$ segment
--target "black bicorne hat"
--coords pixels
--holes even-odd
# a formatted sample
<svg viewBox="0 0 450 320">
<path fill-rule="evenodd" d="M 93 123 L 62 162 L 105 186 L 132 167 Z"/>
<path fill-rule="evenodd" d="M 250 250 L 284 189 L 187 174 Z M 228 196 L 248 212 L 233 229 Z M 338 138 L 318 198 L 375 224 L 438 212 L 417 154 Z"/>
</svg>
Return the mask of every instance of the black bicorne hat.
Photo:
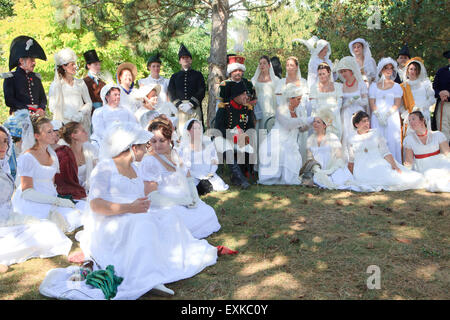
<svg viewBox="0 0 450 320">
<path fill-rule="evenodd" d="M 230 99 L 233 99 L 245 92 L 247 91 L 246 88 L 246 87 L 243 82 L 244 81 L 241 81 L 237 83 L 233 83 L 233 84 L 230 91 Z"/>
<path fill-rule="evenodd" d="M 46 61 L 47 58 L 43 49 L 36 40 L 28 36 L 19 36 L 14 39 L 11 44 L 10 48 L 9 67 L 9 71 L 18 66 L 20 58 L 24 58 L 28 57 L 40 59 Z"/>
<path fill-rule="evenodd" d="M 184 44 L 181 44 L 180 47 L 178 54 L 179 59 L 183 56 L 189 56 L 192 60 L 192 56 L 188 49 L 186 48 Z"/>
<path fill-rule="evenodd" d="M 94 50 L 91 50 L 87 51 L 83 54 L 86 62 L 86 67 L 87 69 L 87 64 L 90 64 L 96 62 L 101 62 L 97 54 L 96 50 L 92 49 Z"/>
<path fill-rule="evenodd" d="M 401 49 L 399 53 L 398 52 L 398 56 L 402 55 L 406 55 L 410 59 L 411 57 L 409 49 L 407 42 Z"/>
</svg>

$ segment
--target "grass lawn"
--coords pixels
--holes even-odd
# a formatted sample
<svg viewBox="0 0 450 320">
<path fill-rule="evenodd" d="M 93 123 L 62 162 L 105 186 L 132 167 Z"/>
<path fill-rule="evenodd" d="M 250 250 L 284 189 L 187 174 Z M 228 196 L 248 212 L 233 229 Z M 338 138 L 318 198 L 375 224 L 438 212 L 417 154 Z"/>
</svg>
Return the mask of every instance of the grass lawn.
<svg viewBox="0 0 450 320">
<path fill-rule="evenodd" d="M 240 252 L 236 255 L 219 257 L 217 264 L 206 269 L 195 277 L 167 285 L 176 292 L 174 297 L 163 298 L 148 294 L 140 299 L 450 299 L 449 249 L 450 245 L 450 194 L 430 193 L 422 190 L 401 192 L 359 193 L 323 190 L 296 186 L 254 186 L 244 191 L 234 187 L 226 193 L 213 193 L 202 198 L 209 204 L 214 207 L 223 229 L 206 239 L 213 245 L 224 245 Z M 0 299 L 46 299 L 38 293 L 38 288 L 48 270 L 57 267 L 65 267 L 70 265 L 66 257 L 61 256 L 50 259 L 33 259 L 21 264 L 11 266 L 7 272 L 0 275 Z M 371 274 L 366 272 L 371 264 L 380 267 L 381 289 L 369 290 L 366 284 Z M 79 250 L 78 243 L 74 241 L 72 252 Z"/>
</svg>

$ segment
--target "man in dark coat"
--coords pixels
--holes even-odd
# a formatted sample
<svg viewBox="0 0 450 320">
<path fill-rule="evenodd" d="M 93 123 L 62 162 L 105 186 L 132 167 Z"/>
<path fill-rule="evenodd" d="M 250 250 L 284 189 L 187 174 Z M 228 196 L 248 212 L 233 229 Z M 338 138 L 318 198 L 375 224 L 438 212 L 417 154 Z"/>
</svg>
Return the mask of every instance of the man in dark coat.
<svg viewBox="0 0 450 320">
<path fill-rule="evenodd" d="M 16 68 L 15 71 L 2 74 L 1 77 L 5 79 L 3 85 L 5 103 L 10 109 L 10 115 L 16 111 L 22 109 L 27 109 L 32 112 L 36 113 L 44 116 L 47 103 L 46 95 L 42 83 L 40 74 L 33 72 L 36 65 L 35 59 L 47 60 L 46 56 L 44 51 L 37 41 L 30 37 L 26 36 L 19 36 L 13 40 L 10 47 L 9 70 Z"/>
<path fill-rule="evenodd" d="M 87 76 L 83 79 L 88 89 L 89 93 L 91 99 L 93 104 L 92 113 L 98 108 L 103 105 L 100 95 L 100 90 L 104 87 L 106 83 L 99 78 L 99 76 L 101 69 L 101 62 L 95 50 L 89 50 L 83 54 L 86 62 L 86 68 L 88 72 Z"/>
<path fill-rule="evenodd" d="M 407 44 L 405 44 L 400 51 L 397 57 L 398 68 L 398 72 L 395 80 L 394 81 L 400 84 L 405 80 L 403 79 L 402 79 L 405 66 L 407 62 L 407 61 L 411 59 L 409 48 Z"/>
<path fill-rule="evenodd" d="M 194 118 L 199 120 L 203 123 L 202 101 L 205 96 L 206 86 L 202 73 L 191 68 L 192 62 L 192 55 L 182 43 L 178 53 L 179 60 L 182 70 L 172 75 L 169 81 L 168 90 L 169 99 L 175 106 L 178 110 L 178 127 L 181 132 L 184 127 L 184 124 L 190 119 Z"/>
<path fill-rule="evenodd" d="M 443 132 L 448 139 L 450 139 L 450 49 L 442 54 L 448 60 L 449 64 L 446 66 L 439 69 L 436 74 L 433 83 L 433 88 L 435 92 L 435 96 L 437 99 L 436 106 L 431 120 L 432 124 L 432 130 L 438 130 Z"/>
<path fill-rule="evenodd" d="M 216 113 L 215 128 L 221 132 L 222 136 L 215 137 L 214 141 L 217 151 L 226 157 L 226 162 L 230 169 L 231 173 L 231 182 L 236 185 L 240 185 L 244 190 L 250 186 L 243 172 L 253 173 L 249 162 L 249 154 L 252 154 L 254 149 L 252 145 L 256 138 L 248 135 L 248 129 L 255 129 L 255 123 L 252 104 L 248 104 L 248 97 L 246 88 L 243 82 L 239 82 L 232 86 L 230 96 L 230 102 L 220 104 Z"/>
<path fill-rule="evenodd" d="M 244 73 L 246 70 L 244 63 L 245 59 L 244 57 L 233 54 L 229 54 L 228 57 L 227 74 L 230 78 L 221 82 L 219 86 L 218 94 L 217 99 L 218 104 L 229 103 L 230 101 L 231 89 L 234 84 L 241 82 L 243 82 L 246 88 L 247 93 L 249 97 L 249 103 L 254 106 L 257 100 L 256 96 L 256 92 L 253 85 L 251 81 L 243 77 Z"/>
</svg>

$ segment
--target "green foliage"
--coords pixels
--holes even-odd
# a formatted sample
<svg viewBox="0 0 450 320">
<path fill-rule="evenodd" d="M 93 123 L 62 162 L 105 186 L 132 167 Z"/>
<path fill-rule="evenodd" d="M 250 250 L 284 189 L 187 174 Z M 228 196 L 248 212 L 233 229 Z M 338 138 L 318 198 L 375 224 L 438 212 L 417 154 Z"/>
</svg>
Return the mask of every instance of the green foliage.
<svg viewBox="0 0 450 320">
<path fill-rule="evenodd" d="M 0 0 L 0 19 L 2 19 L 6 17 L 14 15 L 14 12 L 13 7 L 14 3 L 10 0 Z"/>
</svg>

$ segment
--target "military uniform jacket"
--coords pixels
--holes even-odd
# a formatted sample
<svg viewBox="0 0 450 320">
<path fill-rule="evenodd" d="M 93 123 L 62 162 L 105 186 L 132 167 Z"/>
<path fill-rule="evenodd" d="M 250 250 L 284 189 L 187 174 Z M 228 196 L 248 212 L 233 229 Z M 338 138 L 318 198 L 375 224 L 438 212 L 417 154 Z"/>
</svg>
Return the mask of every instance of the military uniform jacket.
<svg viewBox="0 0 450 320">
<path fill-rule="evenodd" d="M 187 100 L 193 104 L 194 108 L 201 107 L 203 98 L 204 100 L 206 87 L 205 83 L 204 78 L 201 72 L 191 69 L 185 71 L 183 70 L 176 73 L 171 76 L 168 87 L 168 93 L 170 101 L 178 108 L 183 100 Z"/>
<path fill-rule="evenodd" d="M 41 77 L 38 73 L 31 72 L 27 73 L 19 66 L 16 70 L 8 74 L 3 84 L 5 103 L 10 109 L 10 114 L 21 109 L 28 109 L 27 105 L 37 105 L 38 108 L 45 110 L 47 103 L 46 95 L 42 84 Z"/>
<path fill-rule="evenodd" d="M 236 82 L 230 79 L 221 82 L 219 88 L 219 93 L 217 98 L 220 104 L 221 103 L 229 103 L 230 101 L 231 89 L 232 87 Z M 244 84 L 246 88 L 247 95 L 249 96 L 250 100 L 251 101 L 256 100 L 256 92 L 253 85 L 251 81 L 247 80 L 246 78 L 242 78 L 242 80 L 241 80 Z"/>
<path fill-rule="evenodd" d="M 253 106 L 249 104 L 245 105 L 239 105 L 233 100 L 228 103 L 224 103 L 220 105 L 216 114 L 215 123 L 215 128 L 221 131 L 224 138 L 226 138 L 226 130 L 230 129 L 234 129 L 238 125 L 244 132 L 251 128 L 255 128 L 254 115 L 253 110 Z"/>
</svg>

